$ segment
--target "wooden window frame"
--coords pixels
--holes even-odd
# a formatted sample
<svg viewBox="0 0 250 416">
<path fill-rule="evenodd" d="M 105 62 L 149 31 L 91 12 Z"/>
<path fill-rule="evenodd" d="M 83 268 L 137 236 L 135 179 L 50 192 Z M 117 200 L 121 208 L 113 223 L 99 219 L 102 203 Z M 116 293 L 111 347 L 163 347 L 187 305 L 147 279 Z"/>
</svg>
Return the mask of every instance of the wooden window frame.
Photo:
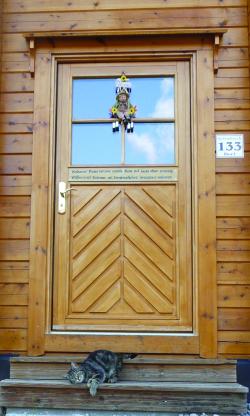
<svg viewBox="0 0 250 416">
<path fill-rule="evenodd" d="M 101 62 L 117 59 L 129 60 L 134 53 L 140 60 L 188 60 L 190 64 L 192 95 L 191 103 L 192 113 L 191 121 L 192 143 L 192 178 L 194 213 L 193 219 L 194 225 L 195 254 L 194 265 L 197 278 L 196 315 L 194 319 L 198 334 L 199 352 L 200 357 L 212 358 L 217 356 L 217 301 L 216 278 L 216 220 L 215 197 L 215 160 L 214 137 L 214 34 L 209 34 L 158 36 L 158 41 L 148 46 L 145 38 L 137 37 L 136 47 L 133 39 L 127 38 L 126 47 L 123 43 L 122 52 L 117 52 L 117 41 L 115 37 L 100 38 L 76 39 L 67 39 L 55 38 L 52 43 L 49 39 L 38 39 L 34 56 L 35 85 L 34 112 L 32 191 L 30 262 L 29 308 L 28 325 L 28 354 L 33 355 L 41 355 L 47 352 L 77 352 L 96 348 L 96 335 L 89 339 L 88 345 L 84 345 L 84 338 L 80 335 L 51 335 L 46 314 L 52 299 L 48 295 L 51 283 L 52 241 L 53 216 L 51 210 L 53 199 L 53 163 L 55 152 L 54 144 L 55 130 L 54 116 L 55 110 L 55 85 L 57 62 Z M 178 337 L 170 336 L 161 352 L 173 354 L 194 354 L 194 346 L 184 334 Z"/>
</svg>

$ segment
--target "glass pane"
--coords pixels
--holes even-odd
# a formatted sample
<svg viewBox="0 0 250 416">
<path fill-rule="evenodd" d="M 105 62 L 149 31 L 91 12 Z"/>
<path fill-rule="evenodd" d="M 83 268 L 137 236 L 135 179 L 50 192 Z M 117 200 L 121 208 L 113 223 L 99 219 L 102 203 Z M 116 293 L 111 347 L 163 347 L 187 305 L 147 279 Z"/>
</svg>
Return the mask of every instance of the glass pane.
<svg viewBox="0 0 250 416">
<path fill-rule="evenodd" d="M 72 165 L 100 165 L 117 164 L 121 163 L 121 136 L 119 133 L 115 134 L 112 131 L 112 123 L 106 124 L 81 124 L 72 126 Z"/>
<path fill-rule="evenodd" d="M 174 118 L 174 77 L 155 77 L 153 78 L 131 78 L 132 88 L 132 92 L 130 98 L 131 103 L 137 106 L 137 111 L 136 116 L 139 118 Z"/>
<path fill-rule="evenodd" d="M 109 110 L 112 106 L 115 101 L 115 79 L 105 79 L 73 79 L 73 107 L 72 111 L 74 120 L 81 119 L 92 119 L 109 118 Z"/>
<path fill-rule="evenodd" d="M 134 133 L 130 133 L 126 135 L 126 164 L 148 164 L 152 165 L 157 164 L 175 164 L 175 151 L 174 128 L 174 123 L 134 123 Z"/>
<path fill-rule="evenodd" d="M 140 118 L 170 118 L 174 117 L 174 77 L 147 77 L 143 78 L 131 78 L 132 90 L 130 97 L 131 104 L 137 106 L 137 112 L 136 116 Z M 115 79 L 106 78 L 104 79 L 84 79 L 73 79 L 73 120 L 109 118 L 109 110 L 115 102 L 116 98 L 115 89 Z"/>
</svg>

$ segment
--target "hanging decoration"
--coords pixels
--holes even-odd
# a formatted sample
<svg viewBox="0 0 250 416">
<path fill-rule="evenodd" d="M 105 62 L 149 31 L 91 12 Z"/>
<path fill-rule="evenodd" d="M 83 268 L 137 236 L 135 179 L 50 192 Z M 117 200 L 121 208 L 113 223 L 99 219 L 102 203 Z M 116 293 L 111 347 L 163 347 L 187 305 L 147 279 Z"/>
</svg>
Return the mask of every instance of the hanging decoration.
<svg viewBox="0 0 250 416">
<path fill-rule="evenodd" d="M 112 124 L 113 132 L 119 132 L 119 125 L 123 125 L 125 129 L 128 133 L 133 133 L 134 129 L 134 124 L 133 120 L 135 116 L 137 110 L 136 106 L 132 105 L 129 100 L 132 89 L 130 80 L 126 76 L 124 72 L 123 72 L 120 78 L 116 79 L 116 90 L 115 88 L 116 96 L 116 101 L 114 105 L 110 108 L 110 114 L 112 118 L 116 119 Z"/>
</svg>

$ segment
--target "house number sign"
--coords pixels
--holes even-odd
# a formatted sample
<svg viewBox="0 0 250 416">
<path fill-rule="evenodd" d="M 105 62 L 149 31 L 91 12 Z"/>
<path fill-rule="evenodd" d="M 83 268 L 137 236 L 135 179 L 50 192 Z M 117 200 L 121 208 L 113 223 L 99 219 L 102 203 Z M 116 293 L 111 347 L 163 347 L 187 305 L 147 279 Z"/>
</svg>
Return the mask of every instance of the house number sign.
<svg viewBox="0 0 250 416">
<path fill-rule="evenodd" d="M 69 168 L 69 182 L 82 182 L 86 183 L 103 182 L 124 182 L 128 183 L 139 182 L 160 182 L 177 181 L 177 174 L 178 172 L 176 167 L 166 167 L 161 167 L 100 167 L 91 167 L 87 168 L 83 167 L 79 167 Z"/>
<path fill-rule="evenodd" d="M 217 134 L 216 137 L 216 158 L 244 158 L 244 138 L 243 134 Z"/>
</svg>

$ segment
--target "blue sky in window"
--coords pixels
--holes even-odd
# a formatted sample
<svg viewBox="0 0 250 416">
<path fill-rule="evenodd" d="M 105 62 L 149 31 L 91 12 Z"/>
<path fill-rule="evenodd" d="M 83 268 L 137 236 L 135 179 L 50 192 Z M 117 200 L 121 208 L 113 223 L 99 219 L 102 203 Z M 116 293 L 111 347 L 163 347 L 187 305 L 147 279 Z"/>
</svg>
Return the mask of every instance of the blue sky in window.
<svg viewBox="0 0 250 416">
<path fill-rule="evenodd" d="M 134 134 L 126 134 L 126 164 L 174 164 L 175 157 L 174 123 L 137 123 L 135 118 Z M 121 155 L 121 142 L 120 133 L 112 133 L 112 128 L 111 124 L 90 124 L 72 125 L 72 164 L 94 164 L 98 165 L 119 164 Z M 137 118 L 174 118 L 174 77 L 158 77 L 150 78 L 131 78 L 132 86 L 131 103 L 138 107 Z M 109 109 L 115 101 L 115 79 L 75 79 L 73 83 L 73 120 L 82 119 L 109 118 Z"/>
</svg>

